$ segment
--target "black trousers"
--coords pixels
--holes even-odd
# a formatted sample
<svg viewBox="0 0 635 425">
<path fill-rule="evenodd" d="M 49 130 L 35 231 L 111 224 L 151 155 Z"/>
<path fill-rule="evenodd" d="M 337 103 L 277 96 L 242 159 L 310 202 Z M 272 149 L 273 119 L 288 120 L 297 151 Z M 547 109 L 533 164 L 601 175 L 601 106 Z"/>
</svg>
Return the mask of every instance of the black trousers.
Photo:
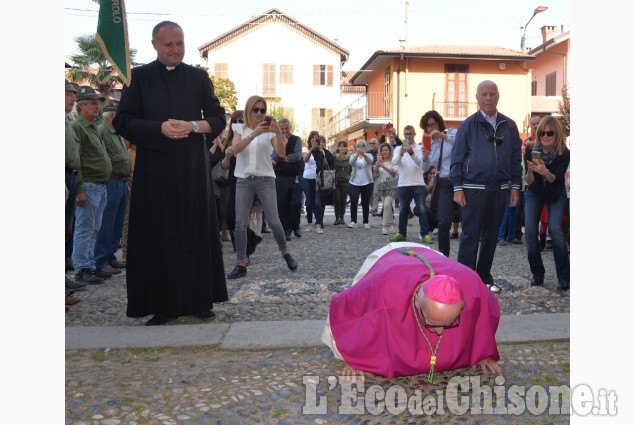
<svg viewBox="0 0 635 425">
<path fill-rule="evenodd" d="M 303 190 L 298 176 L 290 176 L 278 175 L 275 180 L 278 212 L 281 223 L 286 233 L 289 233 L 293 230 L 298 230 L 300 226 L 302 194 Z"/>
<path fill-rule="evenodd" d="M 373 193 L 373 184 L 372 182 L 364 186 L 358 186 L 349 183 L 349 194 L 351 202 L 350 204 L 351 218 L 351 222 L 357 223 L 357 209 L 360 193 L 361 195 L 361 202 L 363 217 L 363 223 L 367 224 L 369 220 L 370 201 Z"/>
</svg>

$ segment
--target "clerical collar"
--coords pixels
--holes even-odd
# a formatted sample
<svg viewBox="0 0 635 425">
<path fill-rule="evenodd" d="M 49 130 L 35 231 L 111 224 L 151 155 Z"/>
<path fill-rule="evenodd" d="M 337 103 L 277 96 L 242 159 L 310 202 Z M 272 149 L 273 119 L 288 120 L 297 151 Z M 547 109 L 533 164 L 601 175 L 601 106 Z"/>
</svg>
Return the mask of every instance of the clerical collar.
<svg viewBox="0 0 635 425">
<path fill-rule="evenodd" d="M 175 69 L 175 67 L 167 66 L 166 65 L 166 69 L 169 71 L 171 71 Z"/>
</svg>

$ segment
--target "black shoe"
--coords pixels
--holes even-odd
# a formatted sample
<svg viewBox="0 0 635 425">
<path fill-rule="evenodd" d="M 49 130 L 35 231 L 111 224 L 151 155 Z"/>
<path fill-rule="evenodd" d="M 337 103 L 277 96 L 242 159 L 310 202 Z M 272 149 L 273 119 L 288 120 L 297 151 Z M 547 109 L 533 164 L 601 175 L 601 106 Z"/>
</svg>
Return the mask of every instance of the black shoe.
<svg viewBox="0 0 635 425">
<path fill-rule="evenodd" d="M 545 249 L 546 241 L 546 235 L 540 234 L 539 239 L 539 243 L 540 251 L 542 251 Z"/>
<path fill-rule="evenodd" d="M 91 269 L 86 268 L 79 271 L 81 272 L 75 275 L 75 280 L 81 282 L 85 282 L 89 284 L 99 284 L 103 283 L 104 279 L 98 276 L 96 276 L 95 271 Z"/>
<path fill-rule="evenodd" d="M 285 233 L 285 237 L 286 241 L 291 241 L 291 231 L 287 232 L 286 230 Z"/>
<path fill-rule="evenodd" d="M 168 316 L 161 314 L 155 314 L 151 319 L 147 321 L 145 325 L 148 326 L 154 326 L 163 325 L 176 319 L 176 317 Z"/>
<path fill-rule="evenodd" d="M 263 240 L 262 236 L 257 235 L 251 228 L 247 228 L 247 240 L 246 255 L 249 256 L 254 253 L 257 246 Z"/>
<path fill-rule="evenodd" d="M 112 277 L 112 273 L 104 271 L 102 268 L 99 268 L 95 270 L 95 275 L 99 277 L 104 279 L 108 279 Z"/>
<path fill-rule="evenodd" d="M 458 236 L 458 231 L 457 233 L 453 233 L 450 235 L 450 239 L 454 239 L 458 238 L 459 234 Z"/>
<path fill-rule="evenodd" d="M 271 233 L 271 232 L 268 228 L 264 227 L 262 227 L 261 232 L 261 233 L 265 234 L 266 233 Z"/>
<path fill-rule="evenodd" d="M 68 278 L 66 276 L 65 279 L 65 287 L 67 290 L 80 291 L 85 290 L 85 288 L 86 284 L 84 283 L 74 282 Z"/>
<path fill-rule="evenodd" d="M 531 286 L 543 286 L 544 284 L 544 279 L 539 279 L 534 277 L 531 281 Z"/>
<path fill-rule="evenodd" d="M 216 316 L 214 312 L 210 308 L 210 310 L 192 314 L 192 316 L 200 320 L 208 320 L 213 318 Z"/>
<path fill-rule="evenodd" d="M 247 272 L 247 268 L 245 266 L 237 265 L 235 267 L 227 276 L 228 279 L 234 279 L 246 276 Z"/>
<path fill-rule="evenodd" d="M 559 283 L 557 287 L 558 290 L 561 291 L 566 291 L 570 289 L 569 283 Z"/>
<path fill-rule="evenodd" d="M 302 237 L 302 233 L 301 233 L 300 229 L 294 229 L 293 232 L 294 235 L 298 238 Z"/>
<path fill-rule="evenodd" d="M 288 253 L 286 254 L 284 254 L 283 258 L 284 258 L 290 270 L 294 271 L 297 269 L 298 265 L 295 259 Z"/>
</svg>

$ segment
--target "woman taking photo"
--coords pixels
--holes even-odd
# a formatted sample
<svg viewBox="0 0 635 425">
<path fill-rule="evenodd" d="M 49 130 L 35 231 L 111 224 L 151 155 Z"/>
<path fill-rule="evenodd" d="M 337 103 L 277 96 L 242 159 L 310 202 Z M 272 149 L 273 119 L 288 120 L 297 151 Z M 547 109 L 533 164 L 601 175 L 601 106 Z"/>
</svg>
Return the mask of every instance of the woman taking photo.
<svg viewBox="0 0 635 425">
<path fill-rule="evenodd" d="M 308 225 L 304 232 L 310 232 L 313 216 L 314 214 L 317 234 L 323 234 L 323 209 L 322 200 L 319 192 L 316 187 L 316 172 L 327 164 L 327 159 L 323 152 L 323 149 L 318 131 L 311 131 L 307 143 L 308 147 L 303 149 L 303 157 L 305 164 L 302 181 L 302 185 L 306 200 L 306 214 Z"/>
<path fill-rule="evenodd" d="M 236 227 L 235 232 L 237 259 L 238 263 L 227 278 L 232 279 L 245 276 L 247 272 L 246 265 L 247 231 L 250 213 L 255 194 L 259 197 L 278 246 L 290 270 L 297 270 L 297 263 L 288 252 L 284 231 L 279 219 L 276 197 L 275 184 L 275 178 L 271 158 L 272 146 L 282 159 L 286 156 L 282 136 L 275 120 L 271 117 L 266 116 L 267 107 L 266 100 L 259 96 L 252 96 L 247 100 L 244 115 L 244 124 L 233 124 L 234 135 L 232 146 L 233 153 L 236 157 L 236 165 L 234 174 L 237 179 L 235 201 Z"/>
<path fill-rule="evenodd" d="M 542 261 L 538 238 L 538 224 L 543 205 L 548 207 L 548 228 L 552 239 L 554 258 L 558 283 L 557 290 L 569 290 L 570 276 L 570 265 L 566 240 L 562 225 L 562 219 L 566 204 L 567 197 L 564 182 L 564 177 L 570 162 L 570 153 L 565 143 L 561 125 L 555 117 L 547 116 L 541 119 L 536 132 L 536 139 L 534 143 L 527 146 L 524 153 L 524 159 L 526 166 L 526 179 L 528 186 L 525 192 L 525 230 L 529 265 L 533 276 L 531 286 L 543 286 L 545 269 Z"/>
<path fill-rule="evenodd" d="M 375 172 L 380 174 L 377 180 L 378 190 L 378 195 L 382 201 L 383 207 L 382 213 L 383 219 L 382 235 L 386 235 L 390 233 L 394 233 L 393 202 L 397 196 L 398 175 L 396 167 L 392 165 L 393 147 L 387 143 L 382 143 L 379 148 L 379 152 L 377 160 L 373 168 Z M 390 229 L 386 228 L 390 223 Z"/>
<path fill-rule="evenodd" d="M 350 157 L 349 162 L 352 168 L 352 173 L 349 182 L 350 207 L 351 213 L 351 221 L 348 225 L 349 229 L 357 227 L 357 208 L 360 195 L 361 193 L 361 200 L 363 216 L 363 224 L 366 229 L 370 229 L 369 218 L 370 202 L 373 190 L 372 156 L 366 152 L 366 145 L 365 140 L 358 140 L 356 153 Z"/>
<path fill-rule="evenodd" d="M 454 143 L 457 130 L 452 128 L 446 131 L 445 121 L 437 111 L 432 110 L 427 112 L 421 117 L 420 126 L 424 132 L 424 137 L 429 136 L 431 140 L 430 166 L 437 168 L 435 179 L 439 179 L 439 188 L 437 214 L 438 222 L 438 249 L 444 256 L 448 257 L 450 253 L 450 231 L 458 204 L 454 204 L 454 187 L 449 177 L 450 173 L 451 158 L 451 154 Z"/>
<path fill-rule="evenodd" d="M 338 142 L 338 150 L 334 157 L 334 165 L 336 182 L 336 186 L 334 200 L 335 220 L 334 225 L 345 224 L 344 217 L 348 192 L 349 181 L 351 174 L 351 166 L 349 162 L 350 156 L 348 150 L 347 141 L 342 140 Z"/>
</svg>

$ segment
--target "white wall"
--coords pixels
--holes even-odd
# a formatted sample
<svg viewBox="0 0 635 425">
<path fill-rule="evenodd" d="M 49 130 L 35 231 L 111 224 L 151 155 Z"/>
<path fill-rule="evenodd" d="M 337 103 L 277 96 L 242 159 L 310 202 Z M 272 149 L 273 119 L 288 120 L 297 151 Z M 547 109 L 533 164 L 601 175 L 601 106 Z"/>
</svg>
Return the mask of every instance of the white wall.
<svg viewBox="0 0 635 425">
<path fill-rule="evenodd" d="M 293 108 L 293 116 L 296 126 L 296 134 L 308 134 L 311 129 L 312 108 L 333 109 L 333 114 L 337 113 L 337 106 L 340 94 L 340 77 L 341 73 L 340 54 L 324 47 L 280 23 L 270 22 L 260 26 L 255 30 L 235 39 L 230 43 L 216 50 L 208 52 L 208 66 L 212 75 L 215 63 L 228 63 L 228 76 L 235 84 L 238 96 L 237 109 L 243 109 L 247 99 L 253 95 L 262 95 L 263 73 L 263 63 L 276 63 L 276 97 L 280 98 L 284 107 Z M 313 86 L 313 65 L 333 65 L 333 87 Z M 280 65 L 293 65 L 293 85 L 280 84 Z"/>
</svg>

